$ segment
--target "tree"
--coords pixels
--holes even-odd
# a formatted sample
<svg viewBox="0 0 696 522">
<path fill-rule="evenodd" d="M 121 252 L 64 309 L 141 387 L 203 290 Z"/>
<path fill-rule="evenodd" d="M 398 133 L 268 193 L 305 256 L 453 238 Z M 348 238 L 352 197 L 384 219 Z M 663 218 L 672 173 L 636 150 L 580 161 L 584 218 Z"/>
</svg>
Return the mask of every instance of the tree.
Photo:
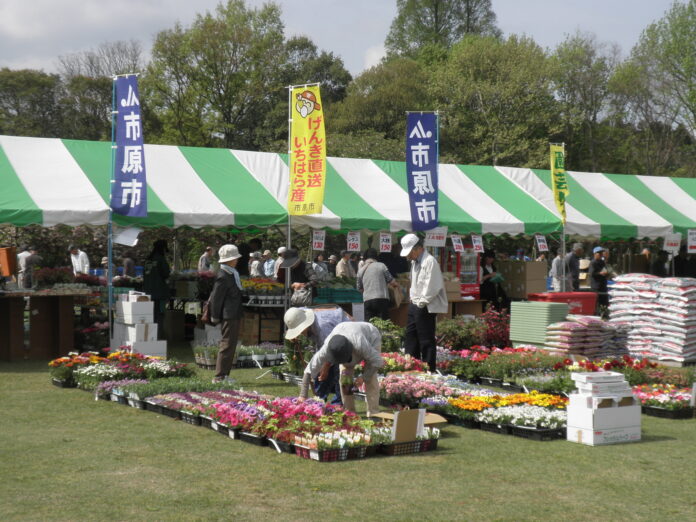
<svg viewBox="0 0 696 522">
<path fill-rule="evenodd" d="M 73 76 L 66 80 L 60 102 L 62 116 L 61 137 L 63 138 L 104 141 L 110 140 L 111 127 L 112 81 L 109 77 L 101 77 Z"/>
<path fill-rule="evenodd" d="M 609 105 L 608 87 L 609 81 L 618 61 L 618 50 L 599 44 L 593 35 L 584 35 L 579 32 L 569 37 L 557 47 L 552 59 L 555 96 L 559 99 L 564 126 L 564 141 L 569 144 L 567 160 L 575 169 L 597 171 L 599 167 L 601 140 L 601 119 L 606 116 Z"/>
<path fill-rule="evenodd" d="M 448 49 L 466 35 L 472 34 L 499 37 L 502 33 L 496 25 L 496 16 L 492 8 L 491 0 L 397 0 L 397 15 L 393 21 L 385 43 L 388 54 L 415 56 L 419 50 L 427 46 L 434 46 Z"/>
<path fill-rule="evenodd" d="M 80 76 L 95 78 L 111 77 L 118 74 L 138 73 L 143 70 L 142 55 L 142 44 L 134 39 L 129 41 L 104 42 L 95 49 L 79 52 L 59 57 L 61 73 L 63 77 L 69 79 L 73 77 Z"/>
<path fill-rule="evenodd" d="M 50 137 L 58 137 L 60 133 L 60 109 L 58 101 L 61 87 L 61 82 L 58 75 L 27 69 L 14 71 L 3 67 L 0 71 L 0 133 L 23 136 Z"/>
<path fill-rule="evenodd" d="M 531 39 L 512 36 L 503 41 L 490 37 L 469 36 L 454 46 L 448 60 L 435 73 L 431 89 L 441 112 L 441 153 L 443 160 L 465 163 L 537 167 L 546 168 L 548 164 L 548 143 L 558 137 L 560 129 L 557 104 L 553 96 L 549 62 L 543 50 Z"/>
<path fill-rule="evenodd" d="M 255 142 L 254 130 L 271 106 L 273 91 L 282 89 L 280 67 L 285 61 L 283 27 L 278 6 L 269 2 L 259 9 L 248 9 L 242 0 L 228 0 L 226 4 L 219 4 L 214 14 L 199 15 L 188 30 L 177 26 L 174 30 L 162 32 L 157 35 L 147 76 L 148 90 L 153 93 L 153 109 L 163 113 L 162 120 L 165 127 L 172 124 L 181 138 L 176 142 L 209 146 L 216 145 L 232 148 L 253 149 Z M 166 129 L 165 136 L 170 136 L 173 131 Z"/>
</svg>

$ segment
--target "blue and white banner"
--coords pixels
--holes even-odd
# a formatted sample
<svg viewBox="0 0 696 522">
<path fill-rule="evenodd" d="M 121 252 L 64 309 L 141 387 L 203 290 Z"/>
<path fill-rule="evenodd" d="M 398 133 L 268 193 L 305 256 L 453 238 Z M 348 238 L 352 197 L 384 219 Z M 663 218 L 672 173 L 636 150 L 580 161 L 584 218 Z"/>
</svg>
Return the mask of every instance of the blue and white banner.
<svg viewBox="0 0 696 522">
<path fill-rule="evenodd" d="M 116 147 L 116 155 L 111 194 L 111 208 L 116 213 L 133 217 L 147 217 L 147 190 L 142 119 L 136 75 L 120 76 L 115 79 Z"/>
<path fill-rule="evenodd" d="M 406 150 L 406 163 L 412 226 L 413 231 L 428 230 L 438 226 L 438 116 L 434 113 L 415 113 L 407 113 Z"/>
</svg>

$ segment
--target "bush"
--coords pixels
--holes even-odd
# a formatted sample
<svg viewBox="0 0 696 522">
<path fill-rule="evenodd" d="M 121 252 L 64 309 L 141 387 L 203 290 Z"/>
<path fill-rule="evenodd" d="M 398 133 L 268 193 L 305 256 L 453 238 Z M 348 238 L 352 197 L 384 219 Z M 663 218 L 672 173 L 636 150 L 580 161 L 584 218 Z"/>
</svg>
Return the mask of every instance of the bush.
<svg viewBox="0 0 696 522">
<path fill-rule="evenodd" d="M 505 347 L 510 345 L 510 315 L 505 310 L 499 311 L 490 306 L 481 317 L 485 327 L 482 344 L 489 346 Z"/>
<path fill-rule="evenodd" d="M 405 335 L 405 329 L 396 325 L 390 320 L 385 320 L 375 317 L 369 320 L 380 332 L 382 336 L 382 343 L 381 352 L 398 352 L 402 347 Z"/>
<path fill-rule="evenodd" d="M 436 332 L 438 345 L 451 350 L 462 350 L 471 348 L 472 346 L 484 344 L 483 341 L 486 328 L 485 324 L 479 319 L 472 320 L 462 316 L 458 316 L 452 319 L 447 319 L 437 323 Z"/>
</svg>

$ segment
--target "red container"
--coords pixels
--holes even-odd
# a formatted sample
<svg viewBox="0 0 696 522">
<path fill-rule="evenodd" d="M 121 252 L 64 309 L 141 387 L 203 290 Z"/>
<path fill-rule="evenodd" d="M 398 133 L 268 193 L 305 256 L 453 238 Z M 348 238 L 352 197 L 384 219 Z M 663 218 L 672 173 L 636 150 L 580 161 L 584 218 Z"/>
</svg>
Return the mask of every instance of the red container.
<svg viewBox="0 0 696 522">
<path fill-rule="evenodd" d="M 538 293 L 528 294 L 528 301 L 538 301 L 562 303 L 567 303 L 569 306 L 569 314 L 593 315 L 595 314 L 597 295 L 595 292 L 550 292 L 548 293 Z"/>
</svg>

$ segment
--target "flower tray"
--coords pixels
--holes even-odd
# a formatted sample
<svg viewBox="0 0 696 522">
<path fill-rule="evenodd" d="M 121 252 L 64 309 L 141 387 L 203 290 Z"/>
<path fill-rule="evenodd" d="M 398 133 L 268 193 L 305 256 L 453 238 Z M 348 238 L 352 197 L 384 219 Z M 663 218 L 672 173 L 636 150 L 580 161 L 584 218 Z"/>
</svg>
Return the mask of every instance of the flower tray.
<svg viewBox="0 0 696 522">
<path fill-rule="evenodd" d="M 52 378 L 51 381 L 53 385 L 62 388 L 76 388 L 77 386 L 76 382 L 63 380 Z"/>
<path fill-rule="evenodd" d="M 228 434 L 229 438 L 235 440 L 239 440 L 240 438 L 241 429 L 237 428 L 228 428 Z"/>
<path fill-rule="evenodd" d="M 366 447 L 366 452 L 365 456 L 368 457 L 373 457 L 377 454 L 379 445 L 371 445 Z"/>
<path fill-rule="evenodd" d="M 454 425 L 462 427 L 469 429 L 480 429 L 480 422 L 475 420 L 472 418 L 462 418 L 456 415 L 439 413 L 448 420 L 448 422 Z"/>
<path fill-rule="evenodd" d="M 512 432 L 512 427 L 507 425 L 494 424 L 481 422 L 480 425 L 480 429 L 484 431 L 501 434 L 510 435 Z"/>
<path fill-rule="evenodd" d="M 357 446 L 348 448 L 348 452 L 347 459 L 359 459 L 367 457 L 367 446 Z"/>
<path fill-rule="evenodd" d="M 553 429 L 543 428 L 536 428 L 520 426 L 512 426 L 512 434 L 515 436 L 537 441 L 545 441 L 561 439 L 566 439 L 566 428 L 560 428 Z"/>
<path fill-rule="evenodd" d="M 439 439 L 426 439 L 420 441 L 421 445 L 420 451 L 423 452 L 431 451 L 435 451 L 438 447 Z"/>
<path fill-rule="evenodd" d="M 295 446 L 296 455 L 306 459 L 314 460 L 320 462 L 333 462 L 347 460 L 349 448 L 337 449 L 316 450 L 300 446 Z"/>
<path fill-rule="evenodd" d="M 295 452 L 294 444 L 274 439 L 268 438 L 268 446 L 275 451 L 279 453 L 285 453 L 294 454 Z"/>
<path fill-rule="evenodd" d="M 265 437 L 261 436 L 248 432 L 241 431 L 239 435 L 240 440 L 254 445 L 260 446 L 264 446 L 268 445 L 268 441 Z"/>
<path fill-rule="evenodd" d="M 145 405 L 144 401 L 138 399 L 128 398 L 127 401 L 129 406 L 139 409 L 145 409 Z"/>
<path fill-rule="evenodd" d="M 215 364 L 212 364 L 196 363 L 199 368 L 209 370 L 214 370 L 215 368 Z"/>
<path fill-rule="evenodd" d="M 694 417 L 694 408 L 689 407 L 672 410 L 670 409 L 653 406 L 642 406 L 641 413 L 651 416 L 670 419 L 690 419 Z"/>
<path fill-rule="evenodd" d="M 421 452 L 421 441 L 411 441 L 407 442 L 390 444 L 384 444 L 379 446 L 378 451 L 379 453 L 391 456 L 395 456 L 419 453 Z"/>
<path fill-rule="evenodd" d="M 183 412 L 182 410 L 181 414 L 181 418 L 185 423 L 197 426 L 201 425 L 201 419 L 199 415 L 197 415 L 187 412 Z"/>
<path fill-rule="evenodd" d="M 157 413 L 162 413 L 161 411 L 161 407 L 160 405 L 145 401 L 145 409 L 152 412 Z"/>
<path fill-rule="evenodd" d="M 111 401 L 116 402 L 123 405 L 128 405 L 128 399 L 124 396 L 111 393 L 110 395 Z"/>
<path fill-rule="evenodd" d="M 285 374 L 272 372 L 271 375 L 272 378 L 282 381 L 285 381 L 285 376 L 283 375 Z"/>
<path fill-rule="evenodd" d="M 508 392 L 513 393 L 525 393 L 525 388 L 514 383 L 503 383 L 503 389 Z"/>
<path fill-rule="evenodd" d="M 488 377 L 480 377 L 481 385 L 487 386 L 491 386 L 501 388 L 503 387 L 503 380 L 501 379 L 492 378 Z"/>
<path fill-rule="evenodd" d="M 200 422 L 201 427 L 212 429 L 211 428 L 212 419 L 208 417 L 204 416 L 200 415 L 202 416 L 199 416 Z"/>
<path fill-rule="evenodd" d="M 215 421 L 211 421 L 211 429 L 225 436 L 229 436 L 229 429 L 228 427 L 218 423 Z"/>
<path fill-rule="evenodd" d="M 170 408 L 162 406 L 160 408 L 160 413 L 171 418 L 178 420 L 181 418 L 181 412 L 178 410 L 174 410 Z"/>
</svg>

